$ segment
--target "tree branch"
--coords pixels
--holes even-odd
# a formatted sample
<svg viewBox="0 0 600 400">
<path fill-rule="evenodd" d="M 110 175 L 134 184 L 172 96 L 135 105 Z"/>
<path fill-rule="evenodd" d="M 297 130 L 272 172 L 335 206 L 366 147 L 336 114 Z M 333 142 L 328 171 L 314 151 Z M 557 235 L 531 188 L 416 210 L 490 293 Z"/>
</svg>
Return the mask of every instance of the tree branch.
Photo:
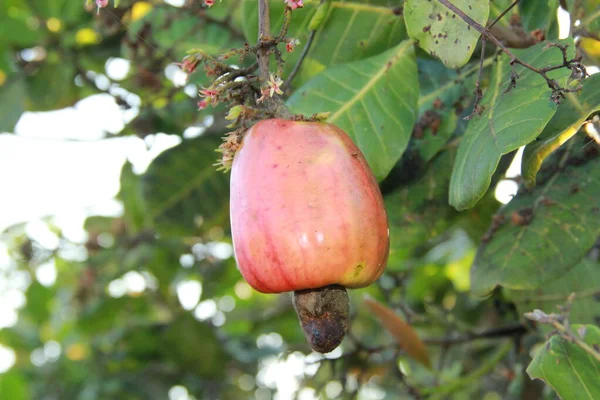
<svg viewBox="0 0 600 400">
<path fill-rule="evenodd" d="M 537 68 L 519 59 L 501 42 L 492 34 L 488 28 L 481 25 L 466 14 L 448 0 L 437 0 L 443 5 L 452 11 L 462 19 L 470 26 L 493 43 L 511 58 L 510 65 L 518 64 L 543 77 L 552 91 L 551 100 L 558 104 L 564 97 L 566 93 L 579 91 L 581 88 L 564 88 L 559 85 L 557 81 L 548 77 L 547 72 L 560 68 L 565 67 L 575 71 L 580 71 L 584 76 L 588 75 L 584 68 L 580 63 L 581 57 L 571 60 L 567 60 L 566 53 L 566 46 L 562 46 L 557 44 L 548 44 L 560 49 L 563 54 L 563 64 L 557 66 L 541 68 Z"/>
<path fill-rule="evenodd" d="M 521 336 L 528 332 L 525 325 L 519 324 L 514 325 L 510 325 L 503 327 L 491 329 L 477 333 L 470 333 L 463 336 L 438 338 L 423 339 L 423 342 L 430 345 L 438 345 L 447 346 L 469 342 L 481 339 L 490 339 Z"/>
<path fill-rule="evenodd" d="M 270 13 L 268 0 L 259 0 L 258 7 L 258 20 L 259 24 L 258 37 L 258 44 L 262 43 L 270 38 Z M 264 84 L 269 78 L 269 47 L 262 47 L 257 52 L 260 79 Z"/>
</svg>

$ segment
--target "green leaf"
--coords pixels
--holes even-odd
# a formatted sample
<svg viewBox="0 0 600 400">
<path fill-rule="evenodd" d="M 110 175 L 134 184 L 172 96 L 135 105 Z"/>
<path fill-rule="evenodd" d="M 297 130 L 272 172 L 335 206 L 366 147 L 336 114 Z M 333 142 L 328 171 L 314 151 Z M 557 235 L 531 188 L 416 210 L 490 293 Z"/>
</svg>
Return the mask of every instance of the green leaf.
<svg viewBox="0 0 600 400">
<path fill-rule="evenodd" d="M 27 304 L 24 309 L 25 314 L 33 320 L 36 324 L 40 325 L 46 322 L 49 318 L 51 311 L 51 305 L 56 291 L 52 288 L 45 287 L 36 281 L 29 286 L 26 292 Z"/>
<path fill-rule="evenodd" d="M 149 219 L 158 231 L 171 234 L 192 235 L 216 225 L 226 225 L 228 220 L 229 182 L 227 175 L 217 171 L 214 165 L 219 155 L 215 151 L 221 142 L 216 139 L 201 137 L 197 139 L 186 141 L 179 145 L 166 151 L 154 160 L 143 177 L 143 191 Z"/>
<path fill-rule="evenodd" d="M 583 89 L 580 95 L 569 93 L 537 140 L 526 146 L 523 157 L 522 166 L 522 175 L 526 185 L 530 187 L 535 185 L 536 176 L 544 160 L 553 152 L 562 145 L 569 139 L 576 134 L 582 125 L 592 113 L 600 110 L 600 74 L 596 74 L 583 81 Z"/>
<path fill-rule="evenodd" d="M 470 208 L 484 195 L 490 184 L 492 176 L 498 165 L 501 156 L 529 143 L 539 135 L 558 107 L 550 99 L 551 91 L 544 79 L 537 74 L 521 67 L 515 67 L 516 73 L 520 76 L 514 88 L 505 93 L 511 78 L 510 58 L 503 55 L 492 71 L 491 81 L 481 102 L 484 112 L 479 116 L 475 116 L 470 122 L 460 144 L 450 186 L 450 204 L 459 210 Z M 562 61 L 561 51 L 557 48 L 546 48 L 544 42 L 525 50 L 512 50 L 518 58 L 536 67 L 542 67 L 552 65 L 560 65 Z M 570 73 L 568 69 L 562 68 L 549 73 L 550 77 L 564 86 Z M 569 45 L 568 56 L 573 58 L 575 49 L 572 38 L 559 42 Z"/>
<path fill-rule="evenodd" d="M 141 183 L 141 176 L 134 173 L 132 169 L 132 165 L 127 161 L 122 168 L 120 180 L 120 190 L 118 196 L 119 200 L 123 203 L 124 209 L 124 216 L 128 229 L 135 233 L 143 229 L 147 223 L 146 212 Z"/>
<path fill-rule="evenodd" d="M 457 15 L 445 6 L 437 1 L 406 0 L 404 7 L 404 16 L 408 33 L 417 42 L 422 49 L 443 61 L 444 64 L 450 68 L 457 68 L 466 64 L 474 51 L 480 34 Z M 485 26 L 489 15 L 489 1 L 455 0 L 451 3 L 480 25 Z"/>
<path fill-rule="evenodd" d="M 13 132 L 16 124 L 20 118 L 24 110 L 25 94 L 25 86 L 22 79 L 13 77 L 8 79 L 6 83 L 0 87 L 0 132 Z"/>
<path fill-rule="evenodd" d="M 25 2 L 4 0 L 0 4 L 0 42 L 9 44 L 12 47 L 30 47 L 38 44 L 47 33 L 44 29 L 39 29 L 39 22 L 26 5 Z"/>
<path fill-rule="evenodd" d="M 555 334 L 546 344 L 539 349 L 526 371 L 531 378 L 541 379 L 553 388 L 562 400 L 581 400 L 585 399 L 594 400 L 600 398 L 600 362 L 575 343 Z M 600 344 L 600 328 L 593 325 L 575 325 L 571 327 L 577 336 L 580 329 L 585 330 L 583 341 L 591 346 Z"/>
<path fill-rule="evenodd" d="M 402 17 L 390 4 L 389 0 L 378 0 L 374 1 L 331 1 L 325 20 L 317 31 L 312 45 L 303 63 L 299 74 L 293 83 L 299 86 L 329 66 L 371 57 L 397 45 L 407 37 Z M 304 7 L 293 12 L 288 36 L 299 39 L 301 43 L 299 48 L 292 53 L 286 54 L 286 72 L 289 73 L 300 57 L 302 46 L 306 44 L 310 33 L 308 27 L 319 5 L 318 1 L 304 1 Z M 257 0 L 246 0 L 242 3 L 244 19 L 243 28 L 247 41 L 251 43 L 256 41 L 258 35 Z M 278 32 L 283 22 L 285 3 L 281 1 L 271 2 L 272 32 Z"/>
<path fill-rule="evenodd" d="M 70 59 L 62 59 L 58 54 L 50 53 L 48 57 L 34 74 L 26 79 L 27 94 L 26 107 L 27 111 L 47 111 L 62 108 L 73 105 L 78 99 L 78 88 L 74 85 L 75 69 Z"/>
<path fill-rule="evenodd" d="M 521 22 L 526 32 L 530 32 L 535 30 L 540 29 L 546 32 L 552 23 L 556 21 L 557 10 L 558 6 L 558 0 L 549 0 L 541 2 L 534 0 L 521 0 L 518 5 L 521 18 Z"/>
<path fill-rule="evenodd" d="M 140 31 L 144 29 L 143 37 L 150 36 L 162 51 L 169 54 L 168 59 L 180 60 L 186 55 L 190 49 L 198 49 L 211 55 L 218 55 L 236 47 L 243 47 L 244 43 L 242 37 L 236 35 L 230 30 L 219 24 L 202 20 L 192 13 L 182 13 L 181 9 L 165 5 L 155 7 L 145 16 L 131 25 L 128 34 L 133 42 L 139 41 Z M 125 43 L 122 48 L 125 55 L 130 51 Z M 204 75 L 201 71 L 195 75 Z"/>
<path fill-rule="evenodd" d="M 0 373 L 0 392 L 4 398 L 12 400 L 26 400 L 30 399 L 29 389 L 28 383 L 23 374 L 15 370 L 4 373 Z"/>
<path fill-rule="evenodd" d="M 535 309 L 539 309 L 549 313 L 558 311 L 557 306 L 564 306 L 569 296 L 574 292 L 575 296 L 569 315 L 571 321 L 579 323 L 586 323 L 597 324 L 600 320 L 600 263 L 586 258 L 566 274 L 543 285 L 535 290 L 523 291 L 512 290 L 508 291 L 508 296 L 516 305 L 520 315 Z"/>
<path fill-rule="evenodd" d="M 430 161 L 446 143 L 457 127 L 458 119 L 456 104 L 471 86 L 471 82 L 480 65 L 473 65 L 465 69 L 460 74 L 446 67 L 440 62 L 434 59 L 418 57 L 418 64 L 420 95 L 418 103 L 419 107 L 419 118 L 414 130 L 411 144 L 417 150 L 424 161 Z M 489 66 L 493 60 L 487 59 L 484 64 Z"/>
<path fill-rule="evenodd" d="M 402 44 L 382 54 L 368 59 L 332 67 L 313 78 L 294 93 L 287 102 L 292 112 L 310 115 L 320 112 L 331 112 L 328 122 L 335 124 L 348 133 L 364 154 L 377 179 L 383 179 L 402 155 L 408 143 L 417 114 L 418 85 L 417 70 L 414 49 L 410 41 L 404 41 Z"/>
<path fill-rule="evenodd" d="M 596 241 L 600 233 L 600 209 L 597 200 L 600 195 L 600 159 L 587 156 L 584 148 L 580 154 L 573 155 L 569 160 L 551 168 L 558 171 L 543 184 L 528 192 L 522 191 L 503 209 L 504 224 L 497 229 L 489 241 L 480 247 L 472 270 L 472 291 L 485 295 L 497 285 L 519 290 L 532 290 L 561 277 L 577 265 Z M 573 141 L 572 148 L 582 148 L 582 141 Z"/>
<path fill-rule="evenodd" d="M 195 320 L 189 315 L 183 315 L 170 324 L 162 336 L 162 344 L 161 348 L 164 352 L 166 357 L 173 359 L 177 364 L 182 366 L 197 375 L 205 377 L 217 378 L 223 376 L 226 370 L 225 365 L 230 357 L 224 352 L 223 347 L 219 341 L 212 326 Z"/>
<path fill-rule="evenodd" d="M 514 0 L 494 0 L 489 2 L 490 4 L 490 10 L 489 21 L 493 21 L 503 13 L 512 4 Z M 495 26 L 500 25 L 506 27 L 510 26 L 511 19 L 518 16 L 518 7 L 514 7 L 498 21 Z"/>
<path fill-rule="evenodd" d="M 432 160 L 424 174 L 412 183 L 389 195 L 384 198 L 390 226 L 390 253 L 388 263 L 388 269 L 397 270 L 407 269 L 405 260 L 411 258 L 416 248 L 431 239 L 445 232 L 450 225 L 452 217 L 456 215 L 456 211 L 447 204 L 447 191 L 450 178 L 450 174 L 456 151 L 451 149 L 440 154 Z"/>
<path fill-rule="evenodd" d="M 582 27 L 592 33 L 597 35 L 600 28 L 600 3 L 596 0 L 567 0 L 568 9 L 571 14 L 571 20 L 580 20 L 581 22 L 578 27 Z"/>
</svg>

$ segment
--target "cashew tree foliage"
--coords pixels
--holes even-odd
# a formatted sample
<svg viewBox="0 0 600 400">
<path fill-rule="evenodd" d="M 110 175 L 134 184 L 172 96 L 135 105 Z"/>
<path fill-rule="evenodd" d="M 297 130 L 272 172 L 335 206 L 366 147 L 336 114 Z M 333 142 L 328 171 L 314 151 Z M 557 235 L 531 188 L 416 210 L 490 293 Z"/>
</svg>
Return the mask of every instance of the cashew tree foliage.
<svg viewBox="0 0 600 400">
<path fill-rule="evenodd" d="M 157 132 L 181 137 L 180 143 L 156 156 L 145 171 L 136 171 L 128 161 L 123 165 L 117 199 L 123 207 L 118 216 L 89 215 L 85 221 L 86 241 L 73 243 L 50 214 L 42 222 L 57 240 L 53 247 L 28 234 L 25 221 L 0 232 L 0 304 L 19 297 L 15 320 L 0 329 L 0 354 L 13 353 L 14 365 L 0 373 L 0 399 L 296 399 L 331 398 L 386 399 L 600 399 L 600 73 L 600 3 L 596 0 L 167 0 L 53 0 L 3 0 L 0 4 L 0 133 L 10 135 L 24 112 L 54 113 L 95 94 L 109 95 L 127 118 L 122 131 L 105 133 L 105 142 L 128 136 L 149 144 Z M 389 224 L 389 253 L 384 273 L 370 286 L 348 291 L 350 306 L 345 337 L 338 349 L 324 355 L 310 350 L 288 294 L 263 294 L 248 285 L 236 267 L 229 208 L 230 167 L 247 131 L 258 121 L 274 118 L 334 124 L 347 133 L 364 157 L 381 190 Z M 36 271 L 51 263 L 57 276 L 50 284 L 36 279 Z M 115 60 L 128 67 L 120 77 L 109 72 Z M 498 201 L 505 187 L 514 187 L 512 199 Z M 521 174 L 506 174 L 511 163 L 520 167 Z M 292 138 L 282 151 L 296 152 Z M 283 223 L 276 237 L 293 228 Z M 1 196 L 15 195 L 5 186 Z M 352 196 L 352 189 L 336 195 Z"/>
</svg>

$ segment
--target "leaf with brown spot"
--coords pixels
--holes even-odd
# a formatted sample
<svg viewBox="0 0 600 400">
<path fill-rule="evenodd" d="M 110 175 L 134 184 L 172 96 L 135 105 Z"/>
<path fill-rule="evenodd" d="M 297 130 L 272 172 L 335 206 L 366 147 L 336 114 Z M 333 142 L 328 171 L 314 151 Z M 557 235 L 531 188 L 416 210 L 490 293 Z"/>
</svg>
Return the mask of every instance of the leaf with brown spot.
<svg viewBox="0 0 600 400">
<path fill-rule="evenodd" d="M 406 322 L 392 310 L 386 306 L 376 301 L 366 297 L 364 300 L 369 309 L 376 315 L 383 326 L 394 338 L 402 349 L 412 358 L 431 369 L 431 365 L 428 351 L 424 343 L 422 342 L 414 328 Z"/>
<path fill-rule="evenodd" d="M 476 30 L 472 29 L 469 25 L 443 5 L 436 1 L 406 0 L 404 8 L 404 16 L 407 30 L 410 37 L 416 41 L 423 50 L 437 57 L 449 68 L 458 68 L 466 64 L 471 57 L 480 35 Z M 489 1 L 483 1 L 473 2 L 469 0 L 453 0 L 454 4 L 471 18 L 480 24 L 485 26 L 489 13 Z"/>
<path fill-rule="evenodd" d="M 600 236 L 600 220 L 593 210 L 597 207 L 600 194 L 600 156 L 586 154 L 586 137 L 581 135 L 572 139 L 567 153 L 556 153 L 547 162 L 548 169 L 541 172 L 540 184 L 530 191 L 521 190 L 503 210 L 503 214 L 510 217 L 512 223 L 504 224 L 497 229 L 492 240 L 480 246 L 471 271 L 472 292 L 478 295 L 487 295 L 498 285 L 517 291 L 525 291 L 548 287 L 554 280 L 563 279 L 581 262 Z M 576 191 L 573 187 L 573 182 L 577 182 Z M 528 215 L 534 216 L 528 222 Z"/>
</svg>

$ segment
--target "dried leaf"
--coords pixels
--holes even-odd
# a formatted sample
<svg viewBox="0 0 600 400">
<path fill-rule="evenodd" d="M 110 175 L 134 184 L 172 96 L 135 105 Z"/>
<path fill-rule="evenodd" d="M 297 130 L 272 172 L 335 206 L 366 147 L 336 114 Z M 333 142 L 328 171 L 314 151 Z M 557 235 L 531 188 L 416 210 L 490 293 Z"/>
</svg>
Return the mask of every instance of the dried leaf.
<svg viewBox="0 0 600 400">
<path fill-rule="evenodd" d="M 365 302 L 368 307 L 378 318 L 384 327 L 395 339 L 403 350 L 412 358 L 429 368 L 431 368 L 428 351 L 424 343 L 422 342 L 414 328 L 406 322 L 392 310 L 386 306 L 376 301 L 369 298 L 365 298 Z"/>
</svg>

